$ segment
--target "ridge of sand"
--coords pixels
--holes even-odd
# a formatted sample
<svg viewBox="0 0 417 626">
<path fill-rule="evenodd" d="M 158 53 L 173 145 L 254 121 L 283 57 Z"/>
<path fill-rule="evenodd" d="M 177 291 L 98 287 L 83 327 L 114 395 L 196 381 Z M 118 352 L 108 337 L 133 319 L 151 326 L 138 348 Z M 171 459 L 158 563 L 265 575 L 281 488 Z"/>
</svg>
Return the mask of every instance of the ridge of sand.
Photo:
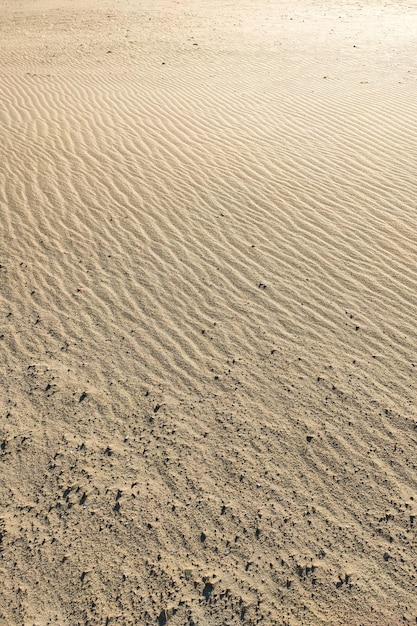
<svg viewBox="0 0 417 626">
<path fill-rule="evenodd" d="M 297 3 L 148 2 L 3 2 L 0 9 L 0 392 L 0 520 L 0 625 L 138 624 L 207 625 L 244 624 L 397 626 L 417 621 L 416 357 L 417 237 L 415 229 L 417 152 L 415 35 L 417 11 L 406 4 L 304 1 Z"/>
</svg>

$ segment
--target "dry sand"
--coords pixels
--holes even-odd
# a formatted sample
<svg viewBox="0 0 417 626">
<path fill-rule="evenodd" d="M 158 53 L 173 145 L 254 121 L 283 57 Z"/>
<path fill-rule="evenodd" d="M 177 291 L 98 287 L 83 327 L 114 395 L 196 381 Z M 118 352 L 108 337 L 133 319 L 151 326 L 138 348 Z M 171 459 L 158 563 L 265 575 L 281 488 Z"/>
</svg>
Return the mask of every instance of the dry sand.
<svg viewBox="0 0 417 626">
<path fill-rule="evenodd" d="M 226 624 L 395 626 L 417 622 L 417 425 L 416 402 L 417 346 L 417 99 L 417 8 L 402 2 L 258 1 L 204 1 L 1 0 L 0 12 L 0 378 L 0 505 L 0 626 L 97 625 L 221 626 Z"/>
</svg>

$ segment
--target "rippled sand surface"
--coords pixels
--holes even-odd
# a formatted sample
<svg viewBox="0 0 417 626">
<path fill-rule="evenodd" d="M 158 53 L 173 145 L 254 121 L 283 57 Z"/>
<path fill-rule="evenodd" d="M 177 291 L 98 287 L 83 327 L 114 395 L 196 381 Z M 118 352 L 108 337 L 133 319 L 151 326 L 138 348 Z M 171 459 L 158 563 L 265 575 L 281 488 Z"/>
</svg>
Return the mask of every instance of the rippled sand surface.
<svg viewBox="0 0 417 626">
<path fill-rule="evenodd" d="M 2 0 L 0 8 L 0 513 L 0 626 L 163 625 L 397 626 L 417 622 L 417 425 L 416 402 L 417 346 L 417 104 L 416 9 L 411 3 L 383 2 L 184 0 L 97 2 L 93 0 Z"/>
</svg>

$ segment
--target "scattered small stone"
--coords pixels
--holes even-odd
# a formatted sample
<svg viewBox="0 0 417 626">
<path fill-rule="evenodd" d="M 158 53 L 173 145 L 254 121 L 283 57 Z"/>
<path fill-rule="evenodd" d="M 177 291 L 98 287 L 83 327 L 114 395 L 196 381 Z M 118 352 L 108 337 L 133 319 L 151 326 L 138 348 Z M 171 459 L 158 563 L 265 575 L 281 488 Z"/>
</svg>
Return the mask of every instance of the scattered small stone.
<svg viewBox="0 0 417 626">
<path fill-rule="evenodd" d="M 214 586 L 209 582 L 207 582 L 202 592 L 202 594 L 206 599 L 207 600 L 209 599 L 214 589 Z"/>
<path fill-rule="evenodd" d="M 307 442 L 309 443 L 313 440 L 313 436 L 311 435 L 307 435 L 306 438 Z"/>
<path fill-rule="evenodd" d="M 87 393 L 85 392 L 83 392 L 80 397 L 79 400 L 80 403 L 84 401 L 87 396 Z"/>
<path fill-rule="evenodd" d="M 343 579 L 339 576 L 339 580 L 335 583 L 336 587 L 336 588 L 340 588 L 342 587 L 344 583 Z"/>
</svg>

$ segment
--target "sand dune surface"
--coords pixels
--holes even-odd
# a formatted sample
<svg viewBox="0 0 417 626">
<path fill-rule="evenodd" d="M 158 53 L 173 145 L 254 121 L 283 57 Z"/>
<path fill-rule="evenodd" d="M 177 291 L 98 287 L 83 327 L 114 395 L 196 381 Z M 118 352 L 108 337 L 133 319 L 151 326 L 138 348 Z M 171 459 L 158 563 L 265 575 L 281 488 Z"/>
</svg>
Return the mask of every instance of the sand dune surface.
<svg viewBox="0 0 417 626">
<path fill-rule="evenodd" d="M 0 8 L 0 512 L 0 626 L 163 625 L 397 626 L 417 622 L 417 326 L 417 105 L 416 8 L 412 3 L 311 0 L 292 2 L 198 0 L 170 1 L 2 0 Z"/>
</svg>

